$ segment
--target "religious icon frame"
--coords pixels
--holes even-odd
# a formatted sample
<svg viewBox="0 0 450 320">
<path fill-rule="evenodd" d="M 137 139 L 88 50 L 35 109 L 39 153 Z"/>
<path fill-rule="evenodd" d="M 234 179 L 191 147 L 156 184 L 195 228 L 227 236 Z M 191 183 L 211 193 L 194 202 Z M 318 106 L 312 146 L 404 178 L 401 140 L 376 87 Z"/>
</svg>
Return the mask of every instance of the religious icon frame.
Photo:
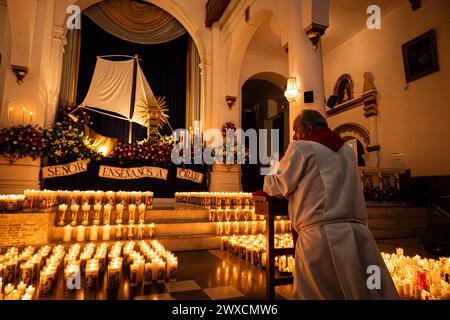
<svg viewBox="0 0 450 320">
<path fill-rule="evenodd" d="M 436 32 L 433 28 L 427 32 L 413 39 L 402 45 L 403 61 L 404 65 L 405 77 L 407 83 L 411 82 L 440 70 L 439 66 L 439 62 L 437 49 Z"/>
</svg>

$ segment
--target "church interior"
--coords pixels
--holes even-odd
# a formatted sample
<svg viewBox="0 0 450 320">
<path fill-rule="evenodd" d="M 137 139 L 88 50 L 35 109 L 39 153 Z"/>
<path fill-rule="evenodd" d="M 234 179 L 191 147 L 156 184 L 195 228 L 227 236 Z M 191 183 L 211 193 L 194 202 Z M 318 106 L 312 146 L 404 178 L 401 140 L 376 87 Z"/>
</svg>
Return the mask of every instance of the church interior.
<svg viewBox="0 0 450 320">
<path fill-rule="evenodd" d="M 298 241 L 295 235 L 299 229 L 292 216 L 292 198 L 282 199 L 261 194 L 273 159 L 287 157 L 295 136 L 294 120 L 305 110 L 317 110 L 354 155 L 355 171 L 367 211 L 366 222 L 401 300 L 450 300 L 450 126 L 450 0 L 0 0 L 0 300 L 291 300 L 296 289 Z M 229 141 L 228 132 L 242 132 L 245 138 Z"/>
</svg>

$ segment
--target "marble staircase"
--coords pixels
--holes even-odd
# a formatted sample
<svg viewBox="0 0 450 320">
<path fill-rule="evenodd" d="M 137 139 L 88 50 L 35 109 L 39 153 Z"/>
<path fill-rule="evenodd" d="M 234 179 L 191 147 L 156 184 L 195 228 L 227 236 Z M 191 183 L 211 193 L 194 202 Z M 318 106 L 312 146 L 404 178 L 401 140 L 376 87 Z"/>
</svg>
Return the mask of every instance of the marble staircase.
<svg viewBox="0 0 450 320">
<path fill-rule="evenodd" d="M 209 211 L 205 209 L 193 208 L 175 208 L 174 199 L 155 199 L 153 210 L 147 212 L 146 218 L 147 222 L 156 224 L 155 234 L 155 238 L 159 241 L 168 249 L 172 251 L 186 251 L 193 250 L 216 249 L 220 248 L 220 237 L 216 235 L 216 223 L 209 222 Z"/>
<path fill-rule="evenodd" d="M 157 199 L 154 199 L 154 205 L 152 210 L 147 210 L 145 217 L 146 224 L 154 224 L 156 226 L 153 239 L 160 241 L 168 250 L 173 251 L 207 250 L 220 248 L 220 236 L 216 236 L 217 228 L 217 224 L 209 221 L 209 210 L 202 208 L 194 207 L 184 208 L 175 207 L 174 199 Z M 64 227 L 52 225 L 55 219 L 53 213 L 50 218 L 51 224 L 49 241 L 53 242 L 62 243 Z M 111 239 L 114 240 L 114 225 L 111 225 Z M 124 221 L 127 221 L 127 213 L 124 211 Z M 86 240 L 89 236 L 89 230 L 86 231 Z M 115 215 L 113 210 L 112 216 Z"/>
<path fill-rule="evenodd" d="M 154 239 L 160 241 L 168 250 L 175 251 L 205 250 L 216 249 L 220 248 L 221 237 L 216 235 L 217 229 L 217 223 L 209 221 L 209 210 L 193 206 L 176 206 L 173 199 L 160 199 L 158 198 L 154 200 L 154 205 L 153 209 L 146 212 L 146 224 L 154 223 L 156 226 L 154 235 Z M 428 226 L 430 212 L 428 208 L 417 208 L 404 205 L 396 205 L 392 204 L 384 205 L 380 205 L 368 204 L 368 213 L 369 227 L 377 240 L 412 237 L 422 238 Z M 63 228 L 54 226 L 52 232 L 52 240 L 60 242 L 62 238 Z"/>
<path fill-rule="evenodd" d="M 429 217 L 430 212 L 428 208 L 404 206 L 397 206 L 393 205 L 387 206 L 375 206 L 371 205 L 367 207 L 369 227 L 376 239 L 386 239 L 412 237 L 422 238 L 428 225 Z"/>
</svg>

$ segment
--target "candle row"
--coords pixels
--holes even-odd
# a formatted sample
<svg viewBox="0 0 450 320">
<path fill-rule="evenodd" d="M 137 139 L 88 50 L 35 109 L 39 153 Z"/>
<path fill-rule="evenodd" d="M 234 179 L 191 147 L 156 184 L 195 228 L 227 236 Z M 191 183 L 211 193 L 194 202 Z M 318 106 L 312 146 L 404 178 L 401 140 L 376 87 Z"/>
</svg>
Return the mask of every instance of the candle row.
<svg viewBox="0 0 450 320">
<path fill-rule="evenodd" d="M 414 257 L 404 256 L 402 248 L 397 248 L 396 253 L 392 254 L 382 253 L 382 256 L 388 268 L 400 297 L 407 299 L 428 300 L 450 299 L 450 258 L 446 258 L 442 257 L 438 260 L 432 259 L 424 259 L 417 255 Z"/>
<path fill-rule="evenodd" d="M 254 207 L 253 197 L 251 193 L 240 193 L 218 192 L 180 192 L 175 194 L 175 201 L 177 205 L 190 205 L 201 206 L 205 208 L 210 208 L 217 209 L 224 208 L 222 209 L 239 208 L 245 208 L 249 209 Z"/>
<path fill-rule="evenodd" d="M 16 213 L 24 209 L 25 203 L 25 196 L 23 195 L 0 195 L 0 212 L 12 213 Z"/>
<path fill-rule="evenodd" d="M 221 239 L 221 251 L 228 251 L 234 255 L 238 256 L 242 259 L 250 262 L 255 265 L 259 265 L 264 269 L 266 266 L 266 238 L 261 234 L 257 235 L 245 236 L 233 236 L 229 237 L 223 236 Z M 275 266 L 279 272 L 288 273 L 292 272 L 294 265 L 294 261 L 293 257 L 287 256 L 276 257 Z M 276 248 L 292 248 L 293 246 L 292 234 L 277 234 L 274 239 Z"/>
<path fill-rule="evenodd" d="M 32 284 L 27 287 L 24 282 L 20 282 L 17 286 L 17 288 L 14 284 L 8 283 L 4 288 L 4 292 L 2 292 L 3 283 L 1 277 L 0 279 L 0 301 L 3 300 L 33 300 L 34 298 L 35 292 L 35 288 Z"/>
<path fill-rule="evenodd" d="M 171 253 L 165 250 L 159 243 L 155 242 L 152 247 L 147 243 L 141 243 L 136 251 L 136 246 L 134 242 L 129 242 L 124 249 L 124 257 L 126 262 L 125 266 L 130 280 L 130 286 L 135 287 L 141 284 L 148 285 L 155 281 L 158 283 L 163 283 L 167 280 L 172 281 L 170 282 L 176 281 L 178 270 L 178 259 Z"/>
<path fill-rule="evenodd" d="M 40 275 L 40 271 L 46 260 L 50 252 L 50 247 L 44 246 L 37 253 L 35 247 L 27 247 L 21 252 L 15 247 L 9 248 L 5 255 L 0 256 L 0 299 L 11 300 L 31 300 L 34 298 L 35 288 L 32 283 L 38 280 Z M 2 292 L 3 283 L 5 283 L 4 292 Z M 15 286 L 15 282 L 18 282 L 17 287 Z"/>
<path fill-rule="evenodd" d="M 30 300 L 34 298 L 35 288 L 30 283 L 39 280 L 38 295 L 45 296 L 54 293 L 59 276 L 63 274 L 63 288 L 65 295 L 81 289 L 82 282 L 85 291 L 94 293 L 103 283 L 100 277 L 106 274 L 106 289 L 111 290 L 118 289 L 122 281 L 124 273 L 130 278 L 130 286 L 137 286 L 138 284 L 149 285 L 153 282 L 163 283 L 167 281 L 176 281 L 178 270 L 178 260 L 171 252 L 167 250 L 156 240 L 150 242 L 144 241 L 135 242 L 131 241 L 125 244 L 121 242 L 116 242 L 111 245 L 107 243 L 89 243 L 83 246 L 79 244 L 74 244 L 66 251 L 63 245 L 59 245 L 53 248 L 49 246 L 44 246 L 36 254 L 34 247 L 28 247 L 19 254 L 19 250 L 14 247 L 9 249 L 5 255 L 0 257 L 0 266 L 1 275 L 5 275 L 5 268 L 1 268 L 5 263 L 9 267 L 11 260 L 16 267 L 18 260 L 29 259 L 39 257 L 36 275 L 34 268 L 30 272 L 29 277 L 24 277 L 20 274 L 21 280 L 16 289 L 14 282 L 18 279 L 0 277 L 0 299 L 19 300 Z M 16 270 L 7 269 L 14 274 Z"/>
<path fill-rule="evenodd" d="M 27 114 L 27 109 L 28 108 L 24 107 L 18 109 L 18 114 L 19 115 L 15 116 L 16 112 L 14 112 L 15 109 L 11 106 L 11 102 L 8 106 L 8 113 L 7 126 L 5 126 L 9 128 L 13 125 L 19 125 L 19 124 L 23 125 L 32 124 L 33 116 L 33 112 L 29 111 Z"/>
<path fill-rule="evenodd" d="M 121 224 L 113 226 L 108 225 L 100 226 L 95 225 L 87 227 L 82 225 L 75 227 L 69 225 L 65 226 L 62 238 L 62 242 L 71 242 L 75 240 L 76 242 L 93 241 L 97 241 L 101 239 L 102 241 L 119 240 L 127 239 L 130 240 L 141 240 L 147 238 L 153 238 L 155 233 L 156 225 L 152 223 L 152 224 L 141 224 L 136 225 L 132 224 L 126 225 L 121 225 Z"/>
<path fill-rule="evenodd" d="M 221 222 L 222 221 L 217 222 L 217 235 L 221 236 L 224 235 L 228 236 L 233 235 L 246 234 L 244 235 L 250 234 L 254 235 L 258 233 L 258 232 L 262 233 L 266 233 L 266 221 L 264 220 L 262 221 L 253 221 L 250 223 L 247 221 L 242 222 L 238 221 L 230 222 L 231 221 Z"/>
<path fill-rule="evenodd" d="M 254 208 L 250 209 L 240 208 L 237 209 L 210 209 L 209 212 L 209 219 L 211 222 L 218 221 L 224 221 L 224 217 L 226 221 L 228 221 L 233 217 L 234 220 L 239 220 L 244 219 L 245 221 L 249 220 L 249 217 L 252 221 L 257 220 L 257 216 Z"/>
<path fill-rule="evenodd" d="M 96 225 L 102 224 L 104 225 L 111 224 L 111 220 L 116 224 L 122 224 L 125 219 L 129 224 L 133 224 L 136 222 L 141 223 L 145 223 L 145 216 L 147 207 L 145 203 L 142 203 L 138 205 L 132 204 L 124 205 L 120 203 L 114 206 L 109 204 L 103 205 L 99 203 L 92 205 L 86 203 L 81 206 L 77 204 L 73 204 L 69 206 L 65 204 L 60 204 L 58 207 L 58 212 L 56 216 L 56 225 L 63 226 L 69 223 L 73 226 L 79 225 L 80 224 L 86 226 L 91 224 Z M 112 213 L 114 207 L 115 209 L 114 219 L 112 219 Z M 126 217 L 123 216 L 126 211 Z"/>
<path fill-rule="evenodd" d="M 266 225 L 266 220 L 256 221 L 248 222 L 250 221 L 240 221 L 236 220 L 233 222 L 228 221 L 224 222 L 221 221 L 217 222 L 217 235 L 228 235 L 251 234 L 255 234 L 260 233 L 265 234 L 267 226 Z M 282 220 L 278 221 L 275 221 L 274 232 L 283 234 L 287 232 L 291 232 L 291 224 L 289 220 L 287 221 Z"/>
<path fill-rule="evenodd" d="M 132 204 L 138 206 L 144 203 L 147 209 L 151 209 L 153 205 L 153 192 L 144 192 L 134 191 L 130 192 L 120 191 L 116 192 L 112 191 L 69 191 L 60 190 L 56 191 L 44 190 L 27 190 L 24 192 L 25 198 L 25 207 L 32 209 L 46 209 L 55 205 L 63 204 L 68 206 L 77 205 L 81 206 L 86 204 L 91 206 L 108 204 L 112 206 L 119 204 L 127 206 Z"/>
</svg>

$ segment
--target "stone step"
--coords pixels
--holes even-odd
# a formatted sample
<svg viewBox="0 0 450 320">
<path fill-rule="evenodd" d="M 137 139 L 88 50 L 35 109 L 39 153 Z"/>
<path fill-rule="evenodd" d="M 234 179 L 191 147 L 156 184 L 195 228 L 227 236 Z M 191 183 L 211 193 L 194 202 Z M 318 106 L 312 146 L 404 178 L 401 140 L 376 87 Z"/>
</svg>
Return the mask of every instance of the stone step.
<svg viewBox="0 0 450 320">
<path fill-rule="evenodd" d="M 380 229 L 393 227 L 410 228 L 426 227 L 428 223 L 428 217 L 404 217 L 400 218 L 368 218 L 369 226 L 372 229 Z"/>
<path fill-rule="evenodd" d="M 373 235 L 376 239 L 390 239 L 395 238 L 412 237 L 419 238 L 423 237 L 424 234 L 426 229 L 424 228 L 410 228 L 406 229 L 402 228 L 403 229 L 389 229 L 371 230 Z"/>
<path fill-rule="evenodd" d="M 414 207 L 385 207 L 379 206 L 381 207 L 367 207 L 367 210 L 369 219 L 374 218 L 394 218 L 427 217 L 429 213 L 428 208 Z"/>
<path fill-rule="evenodd" d="M 168 209 L 164 210 L 156 209 L 146 211 L 146 221 L 151 221 L 149 222 L 161 220 L 167 221 L 170 220 L 209 220 L 209 211 L 205 209 L 201 210 L 176 209 Z"/>
<path fill-rule="evenodd" d="M 167 250 L 174 251 L 181 251 L 204 250 L 219 249 L 221 245 L 221 237 L 214 234 L 205 234 L 201 235 L 178 236 L 170 237 L 156 237 L 155 239 L 161 242 Z"/>
<path fill-rule="evenodd" d="M 215 234 L 216 230 L 217 230 L 216 223 L 206 222 L 191 222 L 189 223 L 162 223 L 156 224 L 155 235 L 156 237 L 177 236 L 187 236 L 191 235 L 191 236 L 199 234 Z"/>
<path fill-rule="evenodd" d="M 155 198 L 154 197 L 153 202 L 154 207 L 167 207 L 174 208 L 175 206 L 175 199 L 173 198 Z"/>
<path fill-rule="evenodd" d="M 221 237 L 214 234 L 196 234 L 198 235 L 178 236 L 172 236 L 156 237 L 149 239 L 144 239 L 147 241 L 158 240 L 167 250 L 174 251 L 183 251 L 206 250 L 219 249 L 221 245 Z M 54 241 L 53 244 L 55 245 L 59 244 L 63 245 L 67 248 L 75 242 L 65 243 L 61 241 Z M 113 243 L 117 241 L 114 239 L 106 242 Z M 89 242 L 77 242 L 82 245 L 83 245 Z M 122 242 L 126 242 L 130 240 L 122 240 Z M 133 240 L 136 241 L 141 241 L 139 240 Z M 100 242 L 105 242 L 103 241 L 97 241 Z"/>
<path fill-rule="evenodd" d="M 402 238 L 405 237 L 422 237 L 424 234 L 428 224 L 429 215 L 429 211 L 427 208 L 399 206 L 367 206 L 369 227 L 376 239 Z"/>
<path fill-rule="evenodd" d="M 154 235 L 156 238 L 173 237 L 185 237 L 201 235 L 215 235 L 217 231 L 217 223 L 212 223 L 208 221 L 176 221 L 178 222 L 170 221 L 167 221 L 159 223 L 155 223 L 155 228 Z M 51 240 L 56 241 L 62 241 L 64 232 L 64 226 L 51 226 Z M 114 238 L 115 232 L 115 225 L 111 225 L 111 237 Z M 86 231 L 86 239 L 88 239 L 90 235 L 90 227 L 88 227 Z M 128 225 L 124 223 L 123 228 L 124 237 L 126 232 Z M 102 227 L 99 228 L 99 240 L 101 237 Z M 77 234 L 74 226 L 73 237 Z"/>
</svg>

